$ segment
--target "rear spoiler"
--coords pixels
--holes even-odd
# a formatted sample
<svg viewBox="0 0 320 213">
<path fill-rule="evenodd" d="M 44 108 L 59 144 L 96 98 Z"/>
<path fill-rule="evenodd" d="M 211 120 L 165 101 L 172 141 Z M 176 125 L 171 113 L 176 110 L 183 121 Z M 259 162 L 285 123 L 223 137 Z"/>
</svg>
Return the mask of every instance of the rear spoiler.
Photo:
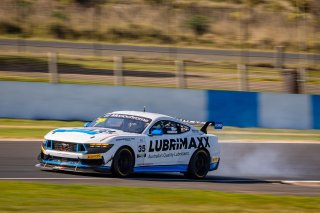
<svg viewBox="0 0 320 213">
<path fill-rule="evenodd" d="M 207 134 L 207 128 L 209 125 L 214 126 L 215 129 L 222 129 L 223 127 L 223 126 L 222 122 L 219 122 L 207 121 L 202 127 L 200 130 L 201 131 L 206 134 Z"/>
<path fill-rule="evenodd" d="M 206 121 L 208 122 L 192 121 L 188 120 L 180 119 L 182 122 L 192 125 L 203 125 L 201 129 L 199 130 L 201 131 L 206 134 L 207 134 L 207 129 L 209 125 L 212 126 L 214 126 L 215 129 L 221 129 L 223 128 L 223 124 L 222 122 Z"/>
</svg>

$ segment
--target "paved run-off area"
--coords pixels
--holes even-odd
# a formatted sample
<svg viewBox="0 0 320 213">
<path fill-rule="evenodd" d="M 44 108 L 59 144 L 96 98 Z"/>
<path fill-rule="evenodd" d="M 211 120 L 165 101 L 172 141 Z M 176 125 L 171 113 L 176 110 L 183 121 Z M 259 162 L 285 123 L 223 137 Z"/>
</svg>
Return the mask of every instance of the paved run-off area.
<svg viewBox="0 0 320 213">
<path fill-rule="evenodd" d="M 72 173 L 50 172 L 41 171 L 34 166 L 37 162 L 36 158 L 40 150 L 40 142 L 32 141 L 2 141 L 0 144 L 0 181 L 11 180 L 38 182 L 44 182 L 68 184 L 88 184 L 114 186 L 127 186 L 156 188 L 175 188 L 198 189 L 231 192 L 285 195 L 299 195 L 320 196 L 320 155 L 318 154 L 320 150 L 320 144 L 312 143 L 221 143 L 222 152 L 221 156 L 222 160 L 218 171 L 209 173 L 208 177 L 204 180 L 198 181 L 185 179 L 180 173 L 168 174 L 136 174 L 129 178 L 125 179 L 114 178 L 109 175 L 99 175 Z"/>
</svg>

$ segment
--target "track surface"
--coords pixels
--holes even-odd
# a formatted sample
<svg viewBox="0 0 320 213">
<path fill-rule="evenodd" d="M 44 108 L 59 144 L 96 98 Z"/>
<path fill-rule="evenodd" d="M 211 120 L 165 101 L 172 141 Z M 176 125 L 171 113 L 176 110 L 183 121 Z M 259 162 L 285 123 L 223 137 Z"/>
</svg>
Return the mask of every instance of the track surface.
<svg viewBox="0 0 320 213">
<path fill-rule="evenodd" d="M 256 58 L 267 58 L 272 59 L 276 57 L 273 52 L 267 52 L 251 51 L 243 52 L 239 50 L 216 50 L 193 48 L 160 47 L 154 46 L 138 46 L 128 45 L 110 44 L 88 43 L 61 42 L 57 41 L 44 41 L 34 40 L 4 39 L 0 39 L 0 46 L 3 46 L 5 48 L 17 46 L 26 50 L 27 47 L 29 51 L 38 51 L 41 49 L 46 49 L 46 51 L 51 48 L 63 50 L 64 49 L 75 50 L 78 54 L 80 49 L 84 54 L 86 50 L 93 51 L 100 51 L 107 52 L 105 51 L 122 52 L 147 53 L 170 54 L 189 55 L 193 55 L 198 57 L 203 56 L 210 55 L 228 57 L 238 57 L 243 54 L 248 57 L 252 60 Z M 320 54 L 307 54 L 289 53 L 285 53 L 284 57 L 288 60 L 295 60 L 300 59 L 306 60 L 310 59 L 315 60 L 320 60 Z"/>
<path fill-rule="evenodd" d="M 207 179 L 199 181 L 185 179 L 181 174 L 138 174 L 126 179 L 113 178 L 109 175 L 100 175 L 41 171 L 33 165 L 37 164 L 36 157 L 40 150 L 40 142 L 27 141 L 15 142 L 8 142 L 4 141 L 0 143 L 0 180 L 44 181 L 44 182 L 68 184 L 86 184 L 105 185 L 128 186 L 185 188 L 213 190 L 248 193 L 258 193 L 284 195 L 315 195 L 320 196 L 320 186 L 318 182 L 320 178 L 320 144 L 278 144 L 274 143 L 270 144 L 258 143 L 225 143 L 221 144 L 222 151 L 221 155 L 222 159 L 219 170 L 214 172 L 209 173 Z M 280 181 L 290 180 L 299 181 L 294 184 L 285 184 Z"/>
</svg>

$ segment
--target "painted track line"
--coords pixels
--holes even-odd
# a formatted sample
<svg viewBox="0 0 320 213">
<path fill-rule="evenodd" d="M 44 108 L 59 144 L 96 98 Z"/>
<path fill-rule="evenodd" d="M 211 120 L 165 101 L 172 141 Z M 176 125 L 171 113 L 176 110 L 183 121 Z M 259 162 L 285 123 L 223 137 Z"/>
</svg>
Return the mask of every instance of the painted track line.
<svg viewBox="0 0 320 213">
<path fill-rule="evenodd" d="M 100 178 L 94 177 L 90 178 L 0 178 L 0 181 L 10 180 L 23 181 L 33 181 L 31 180 L 38 181 L 66 181 L 70 180 L 87 181 L 106 181 L 110 180 L 131 181 L 150 181 L 171 182 L 179 182 L 184 183 L 188 182 L 199 183 L 239 183 L 243 184 L 248 183 L 248 184 L 253 183 L 281 183 L 281 181 L 277 180 L 245 180 L 241 179 L 231 180 L 203 180 L 183 179 L 184 178 L 179 179 L 169 178 L 171 179 L 162 178 L 164 179 L 158 178 L 138 178 L 140 177 L 134 178 L 136 177 L 126 179 L 124 180 L 122 179 L 103 177 Z"/>
<path fill-rule="evenodd" d="M 236 182 L 244 182 L 242 183 L 249 182 L 279 182 L 279 180 L 251 180 L 237 179 L 233 180 L 223 179 L 212 180 L 208 179 L 200 180 L 187 179 L 183 178 L 146 178 L 132 177 L 124 180 L 137 180 L 156 181 L 183 181 L 202 182 L 217 182 L 226 183 L 231 182 L 229 183 Z M 14 177 L 10 178 L 0 178 L 0 180 L 115 180 L 119 178 L 98 177 L 89 177 L 69 178 L 63 178 L 65 177 L 59 178 L 60 177 L 54 178 L 56 177 L 50 178 L 18 178 Z"/>
<path fill-rule="evenodd" d="M 225 183 L 232 182 L 273 182 L 292 183 L 320 183 L 320 180 L 268 180 L 254 180 L 236 179 L 232 180 L 226 179 L 211 179 L 197 180 L 181 178 L 146 178 L 132 177 L 125 180 L 142 180 L 163 181 L 182 181 L 203 182 L 227 182 Z M 57 177 L 45 178 L 47 177 L 41 178 L 35 177 L 33 178 L 10 177 L 6 178 L 0 178 L 0 180 L 106 180 L 110 179 L 114 180 L 119 178 L 98 177 Z"/>
<path fill-rule="evenodd" d="M 95 177 L 91 178 L 0 178 L 0 180 L 92 180 L 107 179 L 112 179 L 110 178 L 100 178 Z"/>
</svg>

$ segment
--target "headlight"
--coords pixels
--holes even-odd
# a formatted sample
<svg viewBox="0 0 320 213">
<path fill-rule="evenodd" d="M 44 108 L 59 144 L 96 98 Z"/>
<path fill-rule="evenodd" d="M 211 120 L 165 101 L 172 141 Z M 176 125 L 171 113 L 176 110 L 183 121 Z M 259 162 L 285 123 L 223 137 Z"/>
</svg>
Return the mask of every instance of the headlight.
<svg viewBox="0 0 320 213">
<path fill-rule="evenodd" d="M 97 147 L 101 148 L 102 147 L 103 148 L 111 146 L 112 148 L 113 144 L 103 144 L 97 143 L 93 143 L 88 145 L 90 146 L 88 147 L 93 148 Z"/>
<path fill-rule="evenodd" d="M 90 144 L 86 145 L 87 150 L 86 154 L 93 154 L 104 153 L 110 150 L 113 146 L 113 144 L 100 144 L 94 143 L 96 144 Z"/>
</svg>

